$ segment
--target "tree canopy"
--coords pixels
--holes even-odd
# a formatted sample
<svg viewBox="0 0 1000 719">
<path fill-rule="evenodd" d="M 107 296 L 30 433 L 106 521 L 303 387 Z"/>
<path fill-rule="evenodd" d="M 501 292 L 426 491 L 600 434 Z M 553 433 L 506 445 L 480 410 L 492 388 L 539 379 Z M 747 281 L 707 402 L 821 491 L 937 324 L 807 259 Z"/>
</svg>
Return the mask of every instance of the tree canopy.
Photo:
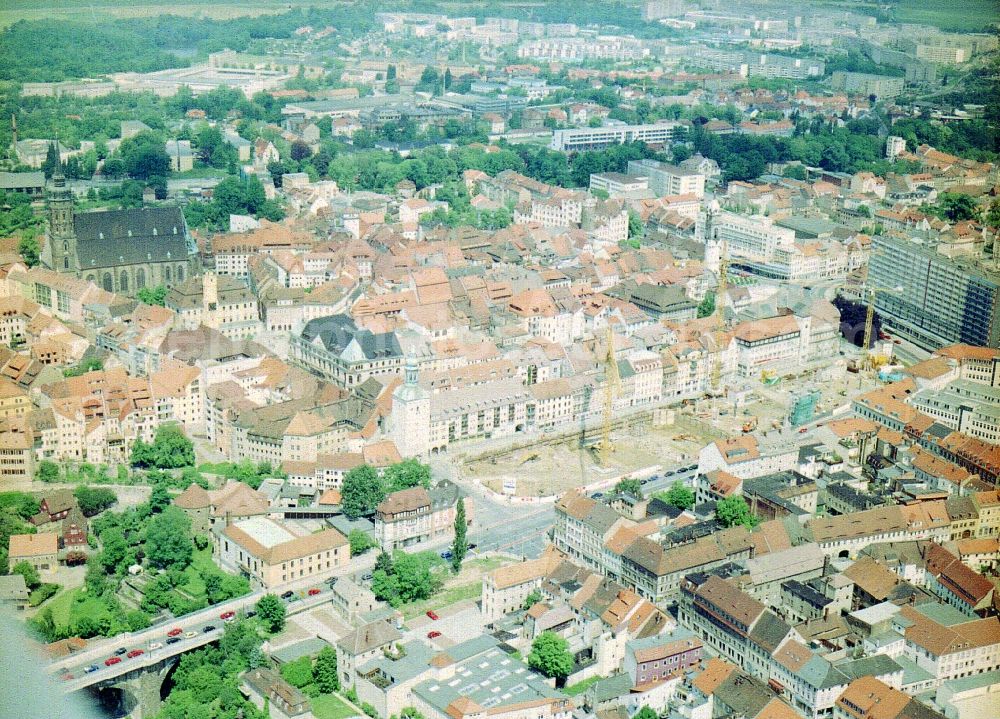
<svg viewBox="0 0 1000 719">
<path fill-rule="evenodd" d="M 256 608 L 257 615 L 269 631 L 273 633 L 283 630 L 286 614 L 286 608 L 284 602 L 277 596 L 273 594 L 267 594 L 258 601 Z"/>
<path fill-rule="evenodd" d="M 559 635 L 549 631 L 545 631 L 538 635 L 533 642 L 527 661 L 528 665 L 548 677 L 560 680 L 565 679 L 572 671 L 574 664 L 573 656 L 569 651 L 568 643 L 566 639 Z"/>
<path fill-rule="evenodd" d="M 409 553 L 398 551 L 393 555 L 391 563 L 387 568 L 376 565 L 370 587 L 378 599 L 388 602 L 393 607 L 430 597 L 440 587 L 440 580 L 432 570 L 442 560 L 432 552 Z"/>
<path fill-rule="evenodd" d="M 634 478 L 625 478 L 618 481 L 615 487 L 615 492 L 619 494 L 632 496 L 636 499 L 642 499 L 643 495 L 641 481 Z"/>
<path fill-rule="evenodd" d="M 373 513 L 377 505 L 385 498 L 386 490 L 384 481 L 371 466 L 364 464 L 350 470 L 345 474 L 341 489 L 341 505 L 343 513 L 349 518 L 353 519 Z"/>
<path fill-rule="evenodd" d="M 385 469 L 384 480 L 391 492 L 418 486 L 430 487 L 431 474 L 429 466 L 411 458 L 391 465 Z"/>
<path fill-rule="evenodd" d="M 195 455 L 193 445 L 178 425 L 169 424 L 159 426 L 156 431 L 153 444 L 148 444 L 140 439 L 133 443 L 131 458 L 131 463 L 133 467 L 168 469 L 190 466 L 195 463 Z"/>
<path fill-rule="evenodd" d="M 656 496 L 668 504 L 683 510 L 689 509 L 695 504 L 695 496 L 694 492 L 679 481 L 675 481 L 667 491 L 659 493 Z"/>
<path fill-rule="evenodd" d="M 743 496 L 739 495 L 734 495 L 716 502 L 716 517 L 726 527 L 741 525 L 751 528 L 757 525 L 761 519 L 752 513 Z"/>
<path fill-rule="evenodd" d="M 467 522 L 464 499 L 463 497 L 459 497 L 457 504 L 454 525 L 454 537 L 451 549 L 452 554 L 451 561 L 452 567 L 455 573 L 459 572 L 469 548 L 467 538 Z"/>
<path fill-rule="evenodd" d="M 184 511 L 177 507 L 171 506 L 153 517 L 147 526 L 145 549 L 147 559 L 152 567 L 167 569 L 173 568 L 182 569 L 190 563 L 194 548 L 191 533 L 191 523 Z"/>
</svg>

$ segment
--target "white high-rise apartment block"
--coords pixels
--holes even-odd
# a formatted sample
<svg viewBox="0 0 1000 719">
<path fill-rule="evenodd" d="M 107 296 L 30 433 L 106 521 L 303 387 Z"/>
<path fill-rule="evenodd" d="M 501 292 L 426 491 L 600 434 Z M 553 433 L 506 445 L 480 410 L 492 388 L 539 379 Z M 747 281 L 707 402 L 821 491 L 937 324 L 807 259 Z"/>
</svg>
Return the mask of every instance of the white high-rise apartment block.
<svg viewBox="0 0 1000 719">
<path fill-rule="evenodd" d="M 885 155 L 887 159 L 892 160 L 894 159 L 906 149 L 906 143 L 904 138 L 896 136 L 887 136 Z"/>
</svg>

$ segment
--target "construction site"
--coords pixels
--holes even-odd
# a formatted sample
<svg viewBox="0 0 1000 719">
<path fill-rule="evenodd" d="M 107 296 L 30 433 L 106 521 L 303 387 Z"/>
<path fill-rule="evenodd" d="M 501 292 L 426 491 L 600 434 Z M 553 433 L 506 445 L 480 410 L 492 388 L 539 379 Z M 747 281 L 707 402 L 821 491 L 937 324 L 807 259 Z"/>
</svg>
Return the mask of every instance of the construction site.
<svg viewBox="0 0 1000 719">
<path fill-rule="evenodd" d="M 724 396 L 685 401 L 682 405 L 669 408 L 650 409 L 613 417 L 608 426 L 611 449 L 602 463 L 603 421 L 590 422 L 585 429 L 543 435 L 511 446 L 478 452 L 471 448 L 453 458 L 462 475 L 496 492 L 519 497 L 549 497 L 577 487 L 600 488 L 623 476 L 659 473 L 695 463 L 701 448 L 712 441 L 744 433 L 788 432 L 848 405 L 855 394 L 872 389 L 871 379 L 859 386 L 859 375 L 847 373 L 844 362 L 836 362 L 827 368 L 807 371 L 798 376 L 766 377 L 734 388 Z M 801 405 L 800 416 L 792 418 L 798 401 Z"/>
</svg>

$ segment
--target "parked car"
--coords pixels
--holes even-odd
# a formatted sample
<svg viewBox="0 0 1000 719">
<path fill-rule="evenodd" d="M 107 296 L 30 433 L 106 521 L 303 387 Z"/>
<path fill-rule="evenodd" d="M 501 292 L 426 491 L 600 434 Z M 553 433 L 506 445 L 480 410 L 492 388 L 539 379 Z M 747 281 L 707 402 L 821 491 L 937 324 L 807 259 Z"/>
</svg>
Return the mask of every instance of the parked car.
<svg viewBox="0 0 1000 719">
<path fill-rule="evenodd" d="M 320 594 L 321 590 L 318 588 L 312 588 L 308 590 L 308 595 L 311 596 L 315 596 Z"/>
<path fill-rule="evenodd" d="M 428 631 L 427 638 L 430 639 L 435 639 L 441 636 L 441 632 L 439 631 L 434 630 L 429 632 Z"/>
<path fill-rule="evenodd" d="M 469 543 L 467 548 L 471 551 L 471 550 L 475 550 L 478 546 L 478 544 L 474 543 Z"/>
<path fill-rule="evenodd" d="M 74 679 L 74 675 L 71 673 L 66 673 L 61 676 L 61 680 L 68 681 Z"/>
<path fill-rule="evenodd" d="M 247 618 L 252 618 L 256 616 L 256 612 L 253 610 L 248 610 L 245 614 L 246 619 Z"/>
<path fill-rule="evenodd" d="M 453 556 L 453 553 L 449 550 L 447 550 L 440 553 L 441 558 L 446 560 L 450 560 Z"/>
<path fill-rule="evenodd" d="M 109 667 L 119 663 L 123 660 L 118 656 L 113 656 L 105 660 L 104 664 Z"/>
<path fill-rule="evenodd" d="M 115 650 L 114 655 L 119 657 L 126 654 L 127 653 L 127 649 L 123 647 L 122 647 Z"/>
<path fill-rule="evenodd" d="M 202 633 L 206 634 L 211 632 L 215 630 L 217 628 L 213 625 L 207 625 L 202 629 Z"/>
<path fill-rule="evenodd" d="M 287 591 L 281 594 L 281 598 L 287 600 L 294 596 L 294 592 L 290 590 Z"/>
<path fill-rule="evenodd" d="M 176 637 L 182 634 L 183 630 L 178 627 L 170 630 L 167 634 L 168 637 Z"/>
<path fill-rule="evenodd" d="M 189 631 L 184 634 L 184 638 L 190 639 L 196 636 L 196 632 L 192 631 Z"/>
<path fill-rule="evenodd" d="M 235 617 L 235 611 L 226 611 L 220 615 L 220 618 L 225 621 L 232 621 Z"/>
<path fill-rule="evenodd" d="M 167 639 L 166 642 L 167 645 L 171 645 L 177 643 L 181 641 L 181 637 L 175 636 Z"/>
<path fill-rule="evenodd" d="M 99 667 L 95 664 L 92 664 L 85 668 L 84 671 L 86 673 L 92 673 L 98 671 Z"/>
<path fill-rule="evenodd" d="M 807 427 L 803 427 L 799 429 L 799 432 L 800 434 L 805 433 L 809 430 L 808 429 Z"/>
<path fill-rule="evenodd" d="M 163 644 L 159 642 L 152 642 L 154 643 L 150 643 L 149 648 L 150 650 L 154 650 L 159 649 L 163 647 Z"/>
<path fill-rule="evenodd" d="M 135 649 L 127 652 L 126 657 L 130 659 L 137 657 L 144 654 L 144 650 L 140 649 Z"/>
<path fill-rule="evenodd" d="M 365 581 L 371 581 L 373 578 L 373 574 L 369 573 L 367 573 L 362 576 L 362 580 Z"/>
<path fill-rule="evenodd" d="M 439 616 L 432 610 L 428 610 L 425 615 L 430 618 L 432 620 L 438 620 Z"/>
</svg>

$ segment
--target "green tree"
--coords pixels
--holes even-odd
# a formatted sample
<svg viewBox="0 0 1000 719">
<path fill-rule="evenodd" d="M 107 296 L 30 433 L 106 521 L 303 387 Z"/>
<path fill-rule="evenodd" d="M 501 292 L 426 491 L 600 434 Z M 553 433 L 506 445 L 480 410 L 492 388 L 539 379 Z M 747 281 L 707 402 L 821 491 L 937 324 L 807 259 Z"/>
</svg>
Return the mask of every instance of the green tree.
<svg viewBox="0 0 1000 719">
<path fill-rule="evenodd" d="M 215 188 L 213 192 L 213 204 L 220 215 L 226 217 L 231 214 L 257 213 L 266 200 L 266 195 L 262 184 L 256 176 L 252 176 L 244 180 L 234 176 L 230 176 L 221 181 Z"/>
<path fill-rule="evenodd" d="M 377 598 L 387 602 L 392 606 L 397 607 L 403 604 L 428 598 L 440 587 L 440 582 L 431 569 L 441 561 L 436 554 L 429 552 L 413 553 L 397 552 L 393 557 L 391 565 L 388 569 L 376 568 L 374 572 L 371 587 Z"/>
<path fill-rule="evenodd" d="M 36 476 L 39 481 L 48 483 L 58 481 L 59 477 L 59 465 L 49 460 L 42 460 L 39 465 Z"/>
<path fill-rule="evenodd" d="M 741 525 L 751 528 L 758 524 L 760 520 L 756 515 L 752 514 L 743 496 L 739 495 L 734 495 L 716 502 L 716 517 L 726 527 Z"/>
<path fill-rule="evenodd" d="M 282 630 L 284 626 L 286 615 L 286 607 L 282 600 L 277 596 L 273 594 L 267 594 L 258 601 L 256 608 L 257 615 L 264 624 L 265 628 L 273 634 Z"/>
<path fill-rule="evenodd" d="M 19 242 L 18 247 L 18 251 L 25 263 L 29 267 L 34 267 L 39 264 L 40 258 L 40 251 L 37 239 L 33 236 L 23 236 Z"/>
<path fill-rule="evenodd" d="M 648 706 L 644 705 L 633 717 L 633 719 L 659 719 L 658 714 L 652 709 Z"/>
<path fill-rule="evenodd" d="M 356 556 L 366 552 L 376 544 L 373 538 L 361 529 L 352 529 L 349 533 L 348 538 L 351 556 Z"/>
<path fill-rule="evenodd" d="M 702 318 L 711 316 L 716 311 L 715 298 L 715 293 L 709 290 L 697 308 L 697 317 Z"/>
<path fill-rule="evenodd" d="M 527 610 L 536 603 L 542 600 L 543 596 L 540 590 L 536 589 L 529 593 L 522 603 L 522 609 Z"/>
<path fill-rule="evenodd" d="M 638 214 L 630 210 L 628 213 L 628 239 L 641 238 L 644 234 L 645 229 L 641 218 Z"/>
<path fill-rule="evenodd" d="M 385 497 L 386 492 L 384 483 L 374 468 L 365 463 L 348 471 L 344 477 L 341 490 L 342 502 L 342 512 L 350 519 L 355 519 L 373 513 L 376 507 Z"/>
<path fill-rule="evenodd" d="M 144 304 L 156 306 L 165 306 L 165 301 L 167 293 L 167 288 L 162 285 L 154 287 L 143 287 L 139 289 L 136 295 L 137 299 Z"/>
<path fill-rule="evenodd" d="M 191 523 L 184 511 L 177 507 L 169 507 L 151 519 L 146 530 L 145 552 L 150 565 L 156 568 L 168 569 L 172 568 L 183 569 L 190 563 L 193 552 L 193 541 L 191 537 Z"/>
<path fill-rule="evenodd" d="M 171 503 L 171 498 L 165 482 L 157 482 L 152 489 L 149 501 L 150 512 L 154 514 L 158 514 L 164 511 Z"/>
<path fill-rule="evenodd" d="M 129 545 L 122 530 L 118 527 L 111 527 L 99 533 L 102 549 L 98 557 L 105 574 L 124 574 L 124 564 L 129 551 Z"/>
<path fill-rule="evenodd" d="M 313 669 L 314 680 L 319 691 L 324 694 L 333 692 L 339 689 L 339 680 L 337 658 L 336 652 L 330 646 L 325 646 L 317 655 Z"/>
<path fill-rule="evenodd" d="M 135 467 L 148 468 L 171 469 L 194 465 L 195 459 L 193 444 L 178 425 L 162 425 L 157 428 L 153 444 L 149 444 L 137 439 L 133 444 L 131 463 Z"/>
<path fill-rule="evenodd" d="M 26 561 L 20 561 L 12 568 L 12 573 L 23 575 L 27 588 L 33 590 L 41 584 L 38 572 L 33 565 Z"/>
<path fill-rule="evenodd" d="M 117 496 L 112 490 L 105 488 L 93 488 L 86 485 L 79 485 L 74 491 L 74 495 L 80 509 L 84 515 L 90 517 L 108 508 L 117 502 Z"/>
<path fill-rule="evenodd" d="M 679 481 L 674 481 L 668 491 L 656 495 L 668 504 L 683 510 L 689 509 L 695 504 L 695 494 L 691 489 L 685 486 Z"/>
<path fill-rule="evenodd" d="M 391 492 L 418 486 L 429 488 L 430 484 L 431 474 L 429 466 L 411 458 L 389 466 L 385 470 L 383 480 Z"/>
<path fill-rule="evenodd" d="M 558 682 L 564 680 L 572 671 L 574 664 L 573 657 L 569 651 L 567 640 L 561 636 L 549 631 L 544 631 L 533 641 L 531 650 L 527 658 L 527 662 L 530 667 L 550 678 L 555 678 Z"/>
<path fill-rule="evenodd" d="M 615 486 L 615 492 L 619 494 L 628 495 L 640 500 L 643 498 L 643 494 L 640 480 L 633 478 L 623 478 Z"/>
<path fill-rule="evenodd" d="M 281 676 L 290 684 L 301 689 L 314 682 L 314 675 L 312 661 L 309 656 L 303 656 L 298 659 L 282 664 L 280 671 Z"/>
<path fill-rule="evenodd" d="M 51 179 L 57 169 L 61 166 L 59 154 L 55 142 L 50 142 L 47 148 L 46 156 L 40 167 L 44 174 L 46 179 Z"/>
<path fill-rule="evenodd" d="M 119 146 L 118 153 L 123 161 L 126 173 L 134 179 L 147 180 L 153 177 L 165 177 L 170 173 L 171 161 L 166 151 L 164 141 L 158 134 L 148 131 L 143 131 L 132 137 L 123 140 Z"/>
<path fill-rule="evenodd" d="M 300 162 L 309 158 L 313 154 L 308 144 L 301 140 L 297 139 L 290 145 L 290 153 L 291 159 L 297 162 Z"/>
<path fill-rule="evenodd" d="M 937 205 L 928 209 L 941 218 L 953 222 L 978 219 L 982 211 L 974 198 L 965 193 L 945 192 L 939 196 Z"/>
<path fill-rule="evenodd" d="M 457 504 L 454 525 L 454 538 L 451 549 L 452 553 L 451 562 L 452 568 L 455 573 L 459 572 L 465 557 L 468 551 L 467 532 L 467 522 L 464 501 L 464 497 L 459 497 Z"/>
</svg>

